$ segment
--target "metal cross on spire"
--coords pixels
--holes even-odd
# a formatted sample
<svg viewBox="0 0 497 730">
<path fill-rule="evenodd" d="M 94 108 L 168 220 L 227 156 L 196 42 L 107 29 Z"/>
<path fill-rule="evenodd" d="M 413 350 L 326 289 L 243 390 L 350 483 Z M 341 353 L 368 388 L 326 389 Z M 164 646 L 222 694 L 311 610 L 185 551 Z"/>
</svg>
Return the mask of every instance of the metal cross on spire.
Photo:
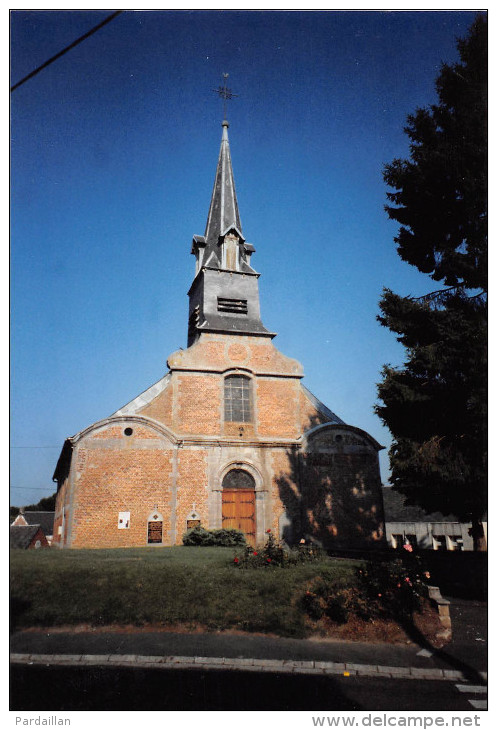
<svg viewBox="0 0 497 730">
<path fill-rule="evenodd" d="M 239 95 L 233 94 L 231 89 L 228 88 L 226 84 L 229 74 L 224 72 L 223 74 L 224 85 L 212 90 L 216 93 L 224 100 L 223 108 L 224 120 L 226 120 L 227 112 L 227 101 Z"/>
</svg>

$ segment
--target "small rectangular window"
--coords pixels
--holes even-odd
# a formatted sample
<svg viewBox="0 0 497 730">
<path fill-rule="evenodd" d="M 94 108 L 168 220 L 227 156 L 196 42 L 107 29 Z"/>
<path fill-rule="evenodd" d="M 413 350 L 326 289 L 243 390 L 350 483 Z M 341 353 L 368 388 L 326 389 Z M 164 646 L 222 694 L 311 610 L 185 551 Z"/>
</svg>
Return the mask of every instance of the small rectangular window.
<svg viewBox="0 0 497 730">
<path fill-rule="evenodd" d="M 403 542 L 403 534 L 392 534 L 392 546 L 394 549 L 398 549 L 402 548 Z"/>
<path fill-rule="evenodd" d="M 417 536 L 414 534 L 406 534 L 405 537 L 405 544 L 411 545 L 413 548 L 417 548 L 418 544 L 417 543 Z"/>
<path fill-rule="evenodd" d="M 433 535 L 433 549 L 438 550 L 446 550 L 447 548 L 446 536 L 444 535 Z"/>
<path fill-rule="evenodd" d="M 234 313 L 246 315 L 248 312 L 248 307 L 247 300 L 239 299 L 231 299 L 218 297 L 218 311 L 228 313 Z"/>
</svg>

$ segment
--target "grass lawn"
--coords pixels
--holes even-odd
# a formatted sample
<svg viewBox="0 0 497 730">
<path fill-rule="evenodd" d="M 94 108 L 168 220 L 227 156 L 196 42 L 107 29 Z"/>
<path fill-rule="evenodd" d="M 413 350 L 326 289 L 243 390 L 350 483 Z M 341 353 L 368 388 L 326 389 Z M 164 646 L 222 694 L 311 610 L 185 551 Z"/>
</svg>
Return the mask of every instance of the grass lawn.
<svg viewBox="0 0 497 730">
<path fill-rule="evenodd" d="M 11 551 L 11 614 L 13 626 L 17 629 L 35 626 L 51 627 L 84 624 L 95 626 L 122 625 L 168 627 L 192 629 L 199 627 L 210 630 L 237 630 L 278 634 L 282 636 L 304 637 L 312 631 L 299 602 L 311 580 L 320 575 L 340 585 L 354 583 L 356 561 L 326 558 L 319 562 L 299 564 L 290 568 L 238 569 L 233 566 L 234 549 L 230 548 L 177 546 L 170 548 L 98 550 L 52 550 Z"/>
</svg>

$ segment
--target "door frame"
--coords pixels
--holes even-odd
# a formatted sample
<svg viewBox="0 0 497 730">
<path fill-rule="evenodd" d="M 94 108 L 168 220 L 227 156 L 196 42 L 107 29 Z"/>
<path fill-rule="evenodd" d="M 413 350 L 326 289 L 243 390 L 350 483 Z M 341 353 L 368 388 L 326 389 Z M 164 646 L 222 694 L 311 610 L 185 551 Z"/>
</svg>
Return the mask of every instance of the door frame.
<svg viewBox="0 0 497 730">
<path fill-rule="evenodd" d="M 255 545 L 264 543 L 265 529 L 270 526 L 270 516 L 266 514 L 269 494 L 267 487 L 264 486 L 264 481 L 261 473 L 258 468 L 252 464 L 245 461 L 237 460 L 233 459 L 227 463 L 218 471 L 215 490 L 219 495 L 219 501 L 216 500 L 218 506 L 216 510 L 217 514 L 218 525 L 222 527 L 223 502 L 222 498 L 223 492 L 222 484 L 224 479 L 228 472 L 234 469 L 240 469 L 246 471 L 253 477 L 255 484 L 255 489 L 246 491 L 255 491 Z M 238 491 L 245 491 L 241 489 Z"/>
</svg>

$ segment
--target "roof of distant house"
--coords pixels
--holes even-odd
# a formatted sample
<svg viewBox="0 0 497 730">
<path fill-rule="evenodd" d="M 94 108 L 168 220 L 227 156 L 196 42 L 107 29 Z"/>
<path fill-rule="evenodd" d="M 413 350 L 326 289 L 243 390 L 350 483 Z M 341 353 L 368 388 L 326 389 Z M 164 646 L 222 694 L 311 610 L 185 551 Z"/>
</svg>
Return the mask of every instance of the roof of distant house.
<svg viewBox="0 0 497 730">
<path fill-rule="evenodd" d="M 13 548 L 27 549 L 40 529 L 40 525 L 10 525 L 10 547 Z"/>
<path fill-rule="evenodd" d="M 22 516 L 29 525 L 40 525 L 45 535 L 53 535 L 53 528 L 55 512 L 53 511 L 25 511 L 27 512 L 22 512 L 17 516 Z"/>
</svg>

